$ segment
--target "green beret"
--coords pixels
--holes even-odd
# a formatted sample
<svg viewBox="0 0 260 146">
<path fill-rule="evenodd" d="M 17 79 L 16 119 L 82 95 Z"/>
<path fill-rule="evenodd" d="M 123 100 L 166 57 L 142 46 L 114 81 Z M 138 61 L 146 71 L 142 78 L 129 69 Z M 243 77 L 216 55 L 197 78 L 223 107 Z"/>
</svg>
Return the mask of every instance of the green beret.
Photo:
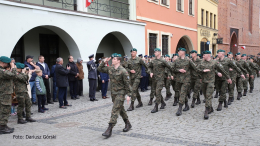
<svg viewBox="0 0 260 146">
<path fill-rule="evenodd" d="M 250 57 L 249 59 L 253 59 L 254 61 L 254 57 Z"/>
<path fill-rule="evenodd" d="M 165 56 L 166 57 L 170 57 L 167 53 Z"/>
<path fill-rule="evenodd" d="M 227 55 L 224 56 L 227 57 Z"/>
<path fill-rule="evenodd" d="M 211 54 L 211 51 L 204 51 L 203 55 L 204 54 Z"/>
<path fill-rule="evenodd" d="M 235 54 L 235 56 L 240 55 L 242 54 L 239 52 Z"/>
<path fill-rule="evenodd" d="M 132 48 L 130 52 L 135 51 L 137 52 L 137 50 L 138 49 L 134 48 L 133 49 Z"/>
<path fill-rule="evenodd" d="M 227 56 L 234 53 L 231 52 L 228 52 L 227 55 Z"/>
<path fill-rule="evenodd" d="M 115 54 L 114 58 L 115 57 L 122 57 L 121 54 Z"/>
<path fill-rule="evenodd" d="M 201 54 L 197 54 L 197 56 L 201 57 Z"/>
<path fill-rule="evenodd" d="M 6 63 L 10 63 L 11 62 L 11 58 L 5 56 L 1 56 L 0 59 L 1 62 Z"/>
<path fill-rule="evenodd" d="M 156 49 L 155 47 L 154 52 L 159 51 L 161 52 L 161 49 L 157 48 Z"/>
<path fill-rule="evenodd" d="M 154 53 L 152 56 L 153 57 L 155 57 Z"/>
<path fill-rule="evenodd" d="M 193 54 L 191 53 L 197 53 L 197 51 L 196 50 L 193 50 L 189 53 Z"/>
<path fill-rule="evenodd" d="M 20 69 L 24 69 L 25 65 L 22 63 L 17 62 L 16 65 L 17 68 Z"/>
<path fill-rule="evenodd" d="M 112 58 L 116 56 L 117 54 L 118 53 L 113 53 L 111 56 Z"/>
<path fill-rule="evenodd" d="M 189 55 L 190 54 L 186 54 L 184 55 L 188 57 Z"/>
<path fill-rule="evenodd" d="M 246 54 L 242 54 L 241 57 L 248 56 Z"/>
<path fill-rule="evenodd" d="M 177 53 L 174 55 L 179 57 L 178 53 Z"/>
<path fill-rule="evenodd" d="M 184 48 L 180 48 L 177 50 L 181 51 L 185 51 L 186 53 L 186 49 Z"/>
<path fill-rule="evenodd" d="M 221 50 L 221 49 L 217 51 L 217 53 L 221 52 L 225 52 L 225 50 Z"/>
</svg>

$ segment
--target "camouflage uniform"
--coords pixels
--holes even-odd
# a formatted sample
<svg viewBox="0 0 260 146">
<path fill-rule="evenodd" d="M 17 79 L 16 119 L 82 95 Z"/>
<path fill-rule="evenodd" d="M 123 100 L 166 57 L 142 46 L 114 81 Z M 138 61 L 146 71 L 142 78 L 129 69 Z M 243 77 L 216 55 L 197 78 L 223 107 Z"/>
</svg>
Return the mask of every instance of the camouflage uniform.
<svg viewBox="0 0 260 146">
<path fill-rule="evenodd" d="M 123 119 L 124 120 L 128 120 L 128 117 L 124 108 L 123 103 L 124 105 L 125 95 L 131 96 L 132 90 L 132 89 L 130 85 L 130 80 L 129 75 L 125 68 L 124 68 L 120 65 L 116 70 L 113 66 L 107 67 L 103 61 L 99 66 L 98 69 L 99 72 L 107 73 L 109 75 L 110 79 L 111 89 L 111 93 L 113 105 L 111 116 L 109 124 L 116 125 L 118 116 L 120 113 L 120 115 Z"/>
<path fill-rule="evenodd" d="M 255 63 L 252 62 L 248 60 L 249 61 L 247 61 L 252 71 L 252 76 L 253 74 L 254 78 L 249 77 L 249 82 L 251 91 L 253 88 L 254 90 L 254 81 L 257 74 L 258 71 L 259 73 L 259 66 Z"/>
<path fill-rule="evenodd" d="M 259 67 L 260 65 L 260 58 L 258 57 L 256 57 L 254 61 Z M 257 72 L 257 77 L 259 77 L 259 72 Z"/>
<path fill-rule="evenodd" d="M 165 68 L 165 75 L 164 82 L 166 90 L 166 97 L 171 97 L 172 95 L 171 90 L 170 92 L 171 80 L 172 73 L 171 75 L 171 70 L 167 68 Z M 166 62 L 170 65 L 171 65 L 171 62 Z"/>
<path fill-rule="evenodd" d="M 200 94 L 201 84 L 200 80 L 198 76 L 198 72 L 194 70 L 191 70 L 191 81 L 190 85 L 192 90 L 193 88 L 193 99 L 197 99 L 200 95 L 198 94 Z M 198 58 L 197 57 L 195 61 L 193 60 L 192 60 L 196 65 L 197 67 L 200 63 L 201 65 L 202 60 Z"/>
<path fill-rule="evenodd" d="M 174 91 L 175 91 L 174 97 L 175 101 L 177 98 L 176 104 L 177 102 L 179 99 L 178 100 L 179 96 L 179 92 L 177 92 L 176 83 L 176 77 L 175 79 L 176 76 L 173 72 L 175 71 L 172 70 L 172 74 L 174 78 L 172 81 L 171 79 L 171 84 Z M 172 68 L 174 68 L 175 64 L 175 61 L 171 63 Z"/>
<path fill-rule="evenodd" d="M 29 77 L 28 74 L 23 73 L 19 73 L 18 72 L 17 77 L 14 81 L 16 97 L 17 97 L 18 105 L 17 111 L 18 119 L 18 120 L 22 120 L 23 118 L 22 113 L 24 110 L 25 107 L 26 117 L 27 119 L 31 117 L 31 107 L 32 103 L 30 98 L 28 94 L 28 91 L 27 86 Z"/>
<path fill-rule="evenodd" d="M 236 81 L 237 92 L 241 93 L 243 89 L 243 80 L 238 74 Z M 245 66 L 245 61 L 241 59 L 239 60 L 238 61 L 237 59 L 236 64 L 239 64 L 240 68 L 242 71 L 242 72 L 245 76 L 246 78 L 246 74 L 249 74 L 248 70 L 245 69 L 246 65 Z"/>
<path fill-rule="evenodd" d="M 6 126 L 8 122 L 9 115 L 11 111 L 12 98 L 11 94 L 13 93 L 13 79 L 17 78 L 16 77 L 17 72 L 15 68 L 11 69 L 13 70 L 11 71 L 6 70 L 0 66 L 0 86 L 1 84 L 0 91 L 0 125 L 2 126 Z"/>
<path fill-rule="evenodd" d="M 249 78 L 252 74 L 253 76 L 253 73 L 247 61 L 245 61 L 244 65 L 245 63 L 245 68 L 248 72 L 249 73 L 249 77 L 245 76 L 246 78 L 247 79 L 243 80 L 243 85 L 244 91 L 245 91 L 249 90 L 248 89 L 248 86 Z M 245 92 L 244 93 L 244 97 L 245 96 Z"/>
</svg>

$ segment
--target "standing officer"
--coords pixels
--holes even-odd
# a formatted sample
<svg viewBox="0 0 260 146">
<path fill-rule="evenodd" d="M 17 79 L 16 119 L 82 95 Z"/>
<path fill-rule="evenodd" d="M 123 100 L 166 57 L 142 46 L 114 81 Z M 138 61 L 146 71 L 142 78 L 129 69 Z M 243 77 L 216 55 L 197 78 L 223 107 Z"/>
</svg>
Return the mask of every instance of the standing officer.
<svg viewBox="0 0 260 146">
<path fill-rule="evenodd" d="M 135 107 L 138 108 L 143 106 L 142 100 L 141 102 L 141 97 L 138 90 L 138 87 L 140 83 L 141 74 L 141 70 L 142 64 L 145 68 L 146 73 L 148 69 L 148 68 L 144 61 L 140 58 L 136 56 L 137 52 L 137 49 L 133 48 L 131 51 L 131 58 L 127 61 L 126 70 L 130 73 L 130 77 L 131 81 L 130 83 L 132 87 L 132 95 L 130 107 L 126 110 L 129 111 L 135 110 L 134 109 L 134 103 L 137 97 L 138 103 L 139 104 Z M 142 57 L 141 53 L 139 56 L 141 55 Z"/>
<path fill-rule="evenodd" d="M 16 71 L 14 63 L 11 63 L 11 59 L 10 58 L 5 56 L 1 56 L 0 59 L 0 101 L 0 134 L 6 134 L 13 133 L 14 129 L 7 126 L 9 115 L 11 111 L 12 98 L 11 94 L 13 93 L 13 79 L 16 79 L 17 71 Z M 6 68 L 11 68 L 11 71 L 6 70 Z"/>
<path fill-rule="evenodd" d="M 112 66 L 110 67 L 105 66 L 105 65 L 111 58 L 112 57 L 104 59 L 104 63 L 103 61 L 98 68 L 99 72 L 101 72 L 109 74 L 110 79 L 111 83 L 111 94 L 113 105 L 111 116 L 108 129 L 102 134 L 104 136 L 108 138 L 112 135 L 112 130 L 115 125 L 116 125 L 118 116 L 120 113 L 120 115 L 123 119 L 125 123 L 125 127 L 122 132 L 128 132 L 131 128 L 132 127 L 128 119 L 128 117 L 124 108 L 124 105 L 125 95 L 127 95 L 131 97 L 132 89 L 130 85 L 130 80 L 129 75 L 125 68 L 123 68 L 120 64 L 122 59 L 121 54 L 116 54 L 112 55 L 114 56 L 112 60 Z"/>
<path fill-rule="evenodd" d="M 89 60 L 91 60 L 87 63 L 88 71 L 89 87 L 89 95 L 90 101 L 98 101 L 95 96 L 96 92 L 97 84 L 97 71 L 94 58 L 94 54 L 93 54 L 89 56 Z"/>
</svg>

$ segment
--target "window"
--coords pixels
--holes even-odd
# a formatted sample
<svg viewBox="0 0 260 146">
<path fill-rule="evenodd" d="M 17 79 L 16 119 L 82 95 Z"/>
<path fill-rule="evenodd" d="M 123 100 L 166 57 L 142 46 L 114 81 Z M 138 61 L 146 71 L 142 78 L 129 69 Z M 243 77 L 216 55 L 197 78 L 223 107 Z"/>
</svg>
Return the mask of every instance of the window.
<svg viewBox="0 0 260 146">
<path fill-rule="evenodd" d="M 201 25 L 204 25 L 204 9 L 202 9 L 201 12 Z"/>
<path fill-rule="evenodd" d="M 210 28 L 212 28 L 212 15 L 214 14 L 210 13 Z"/>
<path fill-rule="evenodd" d="M 208 11 L 206 11 L 206 26 L 208 26 Z"/>
<path fill-rule="evenodd" d="M 20 38 L 20 39 L 15 46 L 12 52 L 11 57 L 12 58 L 16 59 L 15 60 L 15 62 L 19 62 L 23 63 L 24 61 L 24 46 L 23 41 L 24 43 L 23 38 L 24 37 Z"/>
<path fill-rule="evenodd" d="M 167 35 L 162 35 L 162 55 L 164 55 L 168 54 L 168 42 L 169 36 Z"/>
<path fill-rule="evenodd" d="M 151 33 L 149 33 L 149 55 L 153 55 L 154 54 L 154 50 L 157 46 L 157 34 Z"/>
<path fill-rule="evenodd" d="M 216 15 L 214 15 L 214 29 L 216 29 Z"/>
<path fill-rule="evenodd" d="M 193 2 L 192 1 L 194 0 L 189 0 L 189 14 L 192 15 L 193 15 Z"/>
<path fill-rule="evenodd" d="M 177 0 L 177 5 L 178 11 L 182 11 L 182 0 Z"/>
<path fill-rule="evenodd" d="M 168 5 L 167 2 L 167 0 L 161 0 L 161 3 L 164 5 Z"/>
</svg>

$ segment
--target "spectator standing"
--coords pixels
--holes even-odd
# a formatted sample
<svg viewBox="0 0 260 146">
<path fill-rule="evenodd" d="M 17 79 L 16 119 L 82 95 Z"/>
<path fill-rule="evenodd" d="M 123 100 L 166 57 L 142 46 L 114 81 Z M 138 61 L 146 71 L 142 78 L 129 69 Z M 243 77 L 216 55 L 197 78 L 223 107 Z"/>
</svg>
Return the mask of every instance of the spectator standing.
<svg viewBox="0 0 260 146">
<path fill-rule="evenodd" d="M 70 93 L 71 99 L 75 100 L 78 99 L 79 99 L 77 95 L 78 88 L 78 84 L 77 79 L 79 75 L 79 72 L 77 67 L 74 61 L 73 56 L 69 55 L 68 57 L 69 63 L 65 66 L 69 67 L 68 66 L 71 68 L 70 71 L 68 75 L 69 84 L 70 88 Z"/>
<path fill-rule="evenodd" d="M 57 98 L 57 94 L 58 88 L 56 85 L 56 75 L 55 70 L 57 63 L 56 61 L 56 64 L 52 66 L 50 76 L 51 74 L 51 76 L 53 80 L 53 102 L 58 102 Z"/>
<path fill-rule="evenodd" d="M 44 59 L 45 61 L 44 56 L 40 55 L 38 58 L 39 62 L 36 63 L 37 67 L 38 65 L 39 67 L 42 71 L 42 77 L 46 90 L 47 100 L 47 104 L 53 104 L 52 99 L 51 101 L 51 96 L 49 84 L 50 71 L 48 66 L 44 61 Z"/>
<path fill-rule="evenodd" d="M 37 76 L 35 80 L 36 92 L 38 100 L 38 112 L 43 113 L 47 110 L 49 109 L 47 108 L 45 108 L 46 96 L 45 97 L 46 93 L 46 90 L 42 76 L 42 70 L 37 70 L 35 71 L 37 75 Z"/>
<path fill-rule="evenodd" d="M 98 101 L 95 97 L 96 90 L 97 86 L 97 69 L 95 64 L 94 55 L 95 54 L 93 54 L 89 56 L 89 60 L 90 60 L 87 64 L 88 69 L 88 73 L 89 87 L 89 95 L 90 101 Z"/>
<path fill-rule="evenodd" d="M 110 79 L 109 80 L 109 75 L 106 73 L 104 73 L 100 72 L 100 76 L 102 84 L 101 84 L 102 98 L 104 99 L 108 98 L 107 95 L 107 93 L 108 83 Z M 104 65 L 107 66 L 107 63 Z"/>
<path fill-rule="evenodd" d="M 56 86 L 58 87 L 59 93 L 58 91 L 59 104 L 59 108 L 61 108 L 66 109 L 67 107 L 65 106 L 71 106 L 73 105 L 69 105 L 67 101 L 67 86 L 69 86 L 68 80 L 68 76 L 70 72 L 71 67 L 69 66 L 66 67 L 66 69 L 62 66 L 63 64 L 63 59 L 61 58 L 57 58 L 56 62 L 57 62 L 55 70 L 56 78 Z"/>
<path fill-rule="evenodd" d="M 78 81 L 78 94 L 79 96 L 83 96 L 83 84 L 84 74 L 83 67 L 82 63 L 83 61 L 80 57 L 79 59 L 78 57 L 77 62 L 76 64 L 79 72 L 79 75 L 77 79 L 78 79 L 77 83 Z"/>
</svg>

